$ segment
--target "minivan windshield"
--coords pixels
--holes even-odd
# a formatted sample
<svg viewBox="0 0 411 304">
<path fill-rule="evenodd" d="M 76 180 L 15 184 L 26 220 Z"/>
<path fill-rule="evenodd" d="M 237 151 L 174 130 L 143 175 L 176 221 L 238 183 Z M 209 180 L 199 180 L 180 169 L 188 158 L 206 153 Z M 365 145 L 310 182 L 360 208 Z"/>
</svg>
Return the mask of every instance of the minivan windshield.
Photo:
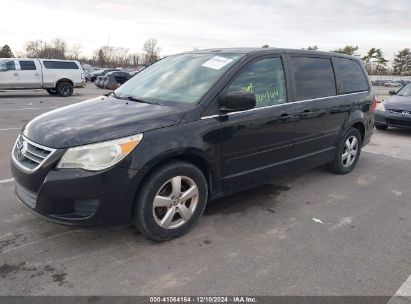
<svg viewBox="0 0 411 304">
<path fill-rule="evenodd" d="M 163 59 L 143 70 L 115 91 L 115 96 L 122 98 L 131 98 L 131 100 L 143 100 L 147 102 L 153 102 L 165 105 L 172 102 L 191 104 L 198 102 L 201 98 L 217 81 L 243 54 L 190 53 L 170 56 Z"/>
<path fill-rule="evenodd" d="M 411 83 L 407 85 L 398 91 L 397 94 L 399 96 L 411 96 Z"/>
</svg>

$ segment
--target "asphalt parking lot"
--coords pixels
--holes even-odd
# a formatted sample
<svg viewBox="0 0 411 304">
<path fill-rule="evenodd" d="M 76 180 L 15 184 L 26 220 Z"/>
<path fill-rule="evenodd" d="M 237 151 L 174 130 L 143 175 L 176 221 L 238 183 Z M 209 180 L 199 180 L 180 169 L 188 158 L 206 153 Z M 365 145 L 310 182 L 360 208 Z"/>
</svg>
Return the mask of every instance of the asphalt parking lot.
<svg viewBox="0 0 411 304">
<path fill-rule="evenodd" d="M 16 137 L 24 123 L 42 113 L 96 96 L 105 92 L 89 84 L 85 89 L 75 90 L 75 96 L 64 98 L 50 96 L 43 91 L 0 92 L 0 295 L 280 295 L 394 295 L 400 287 L 409 288 L 411 269 L 411 130 L 389 129 L 385 131 L 375 130 L 372 141 L 363 151 L 357 167 L 351 174 L 343 176 L 332 175 L 324 167 L 276 179 L 269 184 L 212 202 L 208 206 L 203 217 L 193 231 L 184 237 L 166 243 L 156 243 L 146 239 L 131 227 L 89 230 L 52 224 L 34 215 L 16 200 L 9 165 L 9 156 Z"/>
</svg>

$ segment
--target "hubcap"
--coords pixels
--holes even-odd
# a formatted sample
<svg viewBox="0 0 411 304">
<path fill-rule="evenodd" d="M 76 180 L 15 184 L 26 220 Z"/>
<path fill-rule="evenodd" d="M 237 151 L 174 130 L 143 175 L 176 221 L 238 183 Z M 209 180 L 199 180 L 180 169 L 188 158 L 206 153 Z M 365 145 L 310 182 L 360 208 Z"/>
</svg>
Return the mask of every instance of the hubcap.
<svg viewBox="0 0 411 304">
<path fill-rule="evenodd" d="M 156 222 L 160 227 L 167 229 L 175 229 L 185 224 L 192 216 L 198 204 L 198 188 L 194 181 L 188 177 L 184 176 L 177 176 L 172 178 L 162 185 L 156 194 L 153 203 L 153 215 Z"/>
<path fill-rule="evenodd" d="M 342 163 L 344 167 L 350 167 L 354 162 L 356 158 L 358 151 L 358 141 L 356 137 L 355 136 L 351 136 L 345 141 L 343 152 L 341 158 L 342 156 Z"/>
</svg>

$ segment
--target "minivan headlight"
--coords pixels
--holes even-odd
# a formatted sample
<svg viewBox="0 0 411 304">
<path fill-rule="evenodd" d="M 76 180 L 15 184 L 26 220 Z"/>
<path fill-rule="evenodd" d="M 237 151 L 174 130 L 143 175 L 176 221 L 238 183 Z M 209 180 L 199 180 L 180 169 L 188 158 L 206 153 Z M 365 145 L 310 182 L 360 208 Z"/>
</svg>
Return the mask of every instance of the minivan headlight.
<svg viewBox="0 0 411 304">
<path fill-rule="evenodd" d="M 143 134 L 138 134 L 136 135 L 130 136 L 123 138 L 104 142 L 69 148 L 64 154 L 57 166 L 57 168 L 79 168 L 92 171 L 102 170 L 110 167 L 116 164 L 126 157 L 140 142 L 143 138 Z"/>
<path fill-rule="evenodd" d="M 384 102 L 381 102 L 377 104 L 376 109 L 376 110 L 384 112 L 385 111 L 385 107 L 383 103 Z"/>
</svg>

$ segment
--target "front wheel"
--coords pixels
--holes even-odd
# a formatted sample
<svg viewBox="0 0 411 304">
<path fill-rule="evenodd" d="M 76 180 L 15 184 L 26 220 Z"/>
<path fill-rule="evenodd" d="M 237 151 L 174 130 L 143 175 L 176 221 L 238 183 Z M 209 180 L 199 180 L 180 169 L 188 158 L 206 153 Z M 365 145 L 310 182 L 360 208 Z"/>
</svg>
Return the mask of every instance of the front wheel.
<svg viewBox="0 0 411 304">
<path fill-rule="evenodd" d="M 208 198 L 208 188 L 206 180 L 202 172 L 195 166 L 190 163 L 179 161 L 175 161 L 166 164 L 160 167 L 150 174 L 142 186 L 137 196 L 135 212 L 135 220 L 137 228 L 147 237 L 153 240 L 160 241 L 170 240 L 183 235 L 192 229 L 204 211 Z"/>
<path fill-rule="evenodd" d="M 361 152 L 362 142 L 362 138 L 360 133 L 358 129 L 354 128 L 350 128 L 341 139 L 339 143 L 336 157 L 333 162 L 330 163 L 329 166 L 330 171 L 337 174 L 345 174 L 349 173 L 353 170 L 357 163 Z"/>
</svg>

